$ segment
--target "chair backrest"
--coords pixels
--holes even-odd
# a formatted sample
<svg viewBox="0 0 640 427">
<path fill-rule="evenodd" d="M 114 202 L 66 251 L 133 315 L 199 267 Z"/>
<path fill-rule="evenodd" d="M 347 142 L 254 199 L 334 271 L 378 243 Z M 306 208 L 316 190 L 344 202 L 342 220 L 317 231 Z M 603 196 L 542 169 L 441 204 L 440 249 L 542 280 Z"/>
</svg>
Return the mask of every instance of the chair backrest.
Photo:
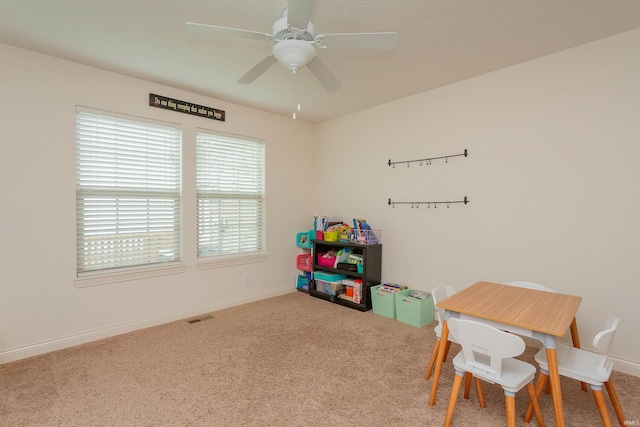
<svg viewBox="0 0 640 427">
<path fill-rule="evenodd" d="M 605 329 L 596 334 L 593 340 L 593 345 L 596 350 L 603 354 L 608 354 L 611 343 L 620 321 L 620 319 L 612 316 L 608 316 L 605 322 Z"/>
<path fill-rule="evenodd" d="M 508 333 L 491 326 L 471 320 L 462 320 L 454 318 L 448 320 L 449 331 L 461 346 L 467 364 L 489 376 L 499 379 L 502 373 L 502 363 L 503 359 L 515 357 L 523 353 L 526 346 L 524 340 L 517 335 Z"/>
<path fill-rule="evenodd" d="M 504 283 L 505 285 L 514 286 L 518 287 L 549 292 L 551 292 L 555 293 L 556 291 L 551 288 L 545 286 L 537 283 L 532 282 L 520 281 L 512 281 L 510 282 L 506 282 Z"/>
<path fill-rule="evenodd" d="M 445 299 L 450 296 L 457 292 L 453 287 L 447 286 L 441 286 L 436 288 L 432 291 L 432 295 L 434 306 L 440 301 Z M 436 317 L 439 323 L 441 324 L 443 320 L 444 316 L 444 310 L 436 307 Z"/>
<path fill-rule="evenodd" d="M 620 321 L 620 319 L 609 315 L 605 321 L 605 329 L 596 334 L 593 340 L 593 347 L 600 353 L 606 356 L 608 356 L 610 346 Z M 608 357 L 603 357 L 598 367 L 599 372 L 600 371 L 604 370 Z"/>
</svg>

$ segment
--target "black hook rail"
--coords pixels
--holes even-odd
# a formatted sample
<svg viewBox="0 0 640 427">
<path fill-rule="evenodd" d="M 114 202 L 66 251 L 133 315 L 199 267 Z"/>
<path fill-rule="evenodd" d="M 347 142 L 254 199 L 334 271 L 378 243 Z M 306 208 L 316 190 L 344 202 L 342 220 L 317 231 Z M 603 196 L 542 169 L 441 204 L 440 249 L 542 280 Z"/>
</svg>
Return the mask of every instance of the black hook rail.
<svg viewBox="0 0 640 427">
<path fill-rule="evenodd" d="M 406 201 L 393 201 L 390 199 L 388 199 L 388 204 L 394 208 L 396 204 L 401 205 L 411 205 L 411 208 L 418 208 L 422 205 L 427 205 L 427 208 L 431 208 L 431 204 L 436 209 L 438 204 L 445 205 L 449 208 L 451 204 L 458 204 L 462 203 L 466 205 L 469 201 L 466 195 L 463 200 L 447 201 L 418 201 L 414 202 Z"/>
<path fill-rule="evenodd" d="M 423 164 L 430 165 L 433 160 L 437 160 L 444 159 L 448 164 L 448 159 L 450 158 L 463 156 L 466 157 L 468 156 L 468 151 L 466 148 L 463 153 L 445 156 L 436 157 L 420 159 L 410 160 L 399 161 L 393 162 L 389 159 L 387 165 L 395 167 L 396 164 L 406 164 L 409 168 L 410 163 L 414 163 L 419 162 L 422 167 Z"/>
</svg>

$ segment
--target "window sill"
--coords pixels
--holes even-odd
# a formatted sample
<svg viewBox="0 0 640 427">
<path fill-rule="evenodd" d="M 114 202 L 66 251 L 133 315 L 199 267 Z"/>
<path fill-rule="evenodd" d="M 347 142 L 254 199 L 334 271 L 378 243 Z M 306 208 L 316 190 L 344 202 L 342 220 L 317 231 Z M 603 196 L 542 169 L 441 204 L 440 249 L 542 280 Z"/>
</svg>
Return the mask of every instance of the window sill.
<svg viewBox="0 0 640 427">
<path fill-rule="evenodd" d="M 217 268 L 254 263 L 265 262 L 269 256 L 265 253 L 261 253 L 259 254 L 226 256 L 210 257 L 205 257 L 198 260 L 196 264 L 196 269 L 201 270 Z"/>
<path fill-rule="evenodd" d="M 94 273 L 89 273 L 76 278 L 74 281 L 75 286 L 79 288 L 133 280 L 162 276 L 167 275 L 185 273 L 187 266 L 180 263 L 144 268 L 134 268 L 111 273 L 98 272 Z"/>
</svg>

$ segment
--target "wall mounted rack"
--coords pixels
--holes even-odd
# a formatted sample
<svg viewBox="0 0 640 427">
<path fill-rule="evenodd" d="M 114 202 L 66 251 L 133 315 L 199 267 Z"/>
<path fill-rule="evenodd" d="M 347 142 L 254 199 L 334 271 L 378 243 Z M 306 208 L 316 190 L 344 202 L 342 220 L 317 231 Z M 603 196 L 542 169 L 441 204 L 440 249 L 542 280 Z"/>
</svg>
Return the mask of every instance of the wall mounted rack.
<svg viewBox="0 0 640 427">
<path fill-rule="evenodd" d="M 387 165 L 395 167 L 396 164 L 406 164 L 408 168 L 411 163 L 419 163 L 421 167 L 423 164 L 430 165 L 433 160 L 439 160 L 444 159 L 447 164 L 449 158 L 464 156 L 464 157 L 468 157 L 468 151 L 466 148 L 463 153 L 445 156 L 436 157 L 410 160 L 399 161 L 393 162 L 389 158 Z"/>
<path fill-rule="evenodd" d="M 388 204 L 394 208 L 396 204 L 401 205 L 411 205 L 411 208 L 418 208 L 422 205 L 427 205 L 427 208 L 431 208 L 431 205 L 433 205 L 434 209 L 437 208 L 438 204 L 445 205 L 448 209 L 451 204 L 458 204 L 462 203 L 466 205 L 469 201 L 466 195 L 463 200 L 447 201 L 416 201 L 412 202 L 408 201 L 393 201 L 390 199 L 388 199 Z"/>
</svg>

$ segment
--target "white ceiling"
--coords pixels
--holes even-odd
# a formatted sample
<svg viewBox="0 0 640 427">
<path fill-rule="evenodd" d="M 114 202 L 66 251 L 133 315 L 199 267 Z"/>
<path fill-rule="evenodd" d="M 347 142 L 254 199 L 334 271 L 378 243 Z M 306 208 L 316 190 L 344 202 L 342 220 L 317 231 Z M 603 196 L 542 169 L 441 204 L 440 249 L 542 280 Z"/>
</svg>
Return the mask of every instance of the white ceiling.
<svg viewBox="0 0 640 427">
<path fill-rule="evenodd" d="M 268 33 L 287 5 L 285 0 L 0 0 L 0 42 L 140 78 L 219 99 L 287 116 L 292 113 L 296 84 L 303 109 L 297 119 L 316 123 L 556 52 L 605 37 L 640 27 L 640 0 L 316 0 L 311 18 L 318 33 L 394 31 L 398 33 L 398 49 L 394 51 L 345 51 L 322 49 L 317 54 L 343 84 L 341 89 L 328 93 L 305 67 L 295 76 L 282 65 L 276 64 L 249 86 L 236 83 L 238 79 L 271 52 L 272 44 L 254 40 L 202 39 L 186 34 L 183 24 L 190 21 Z"/>
</svg>

